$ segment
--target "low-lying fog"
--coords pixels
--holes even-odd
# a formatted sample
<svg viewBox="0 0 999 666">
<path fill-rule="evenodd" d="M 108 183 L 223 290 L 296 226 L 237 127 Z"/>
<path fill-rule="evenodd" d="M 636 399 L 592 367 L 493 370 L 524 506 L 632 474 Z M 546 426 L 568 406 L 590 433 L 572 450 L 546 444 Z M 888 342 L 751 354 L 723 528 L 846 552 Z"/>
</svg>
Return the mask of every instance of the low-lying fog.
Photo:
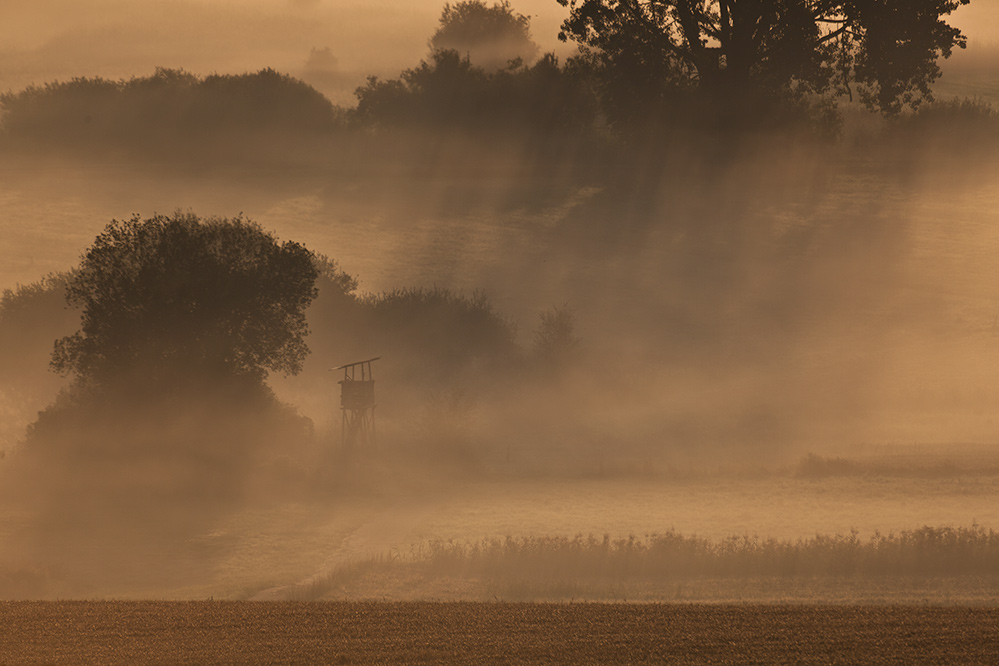
<svg viewBox="0 0 999 666">
<path fill-rule="evenodd" d="M 219 0 L 159 0 L 138 4 L 121 0 L 37 0 L 33 2 L 3 1 L 0 5 L 4 20 L 0 24 L 0 92 L 77 76 L 101 76 L 114 79 L 150 74 L 156 67 L 182 68 L 198 74 L 255 71 L 268 66 L 304 78 L 338 103 L 352 103 L 354 90 L 368 75 L 393 76 L 427 54 L 427 41 L 440 17 L 441 3 L 434 0 L 255 0 L 244 3 Z M 520 0 L 514 9 L 531 17 L 532 36 L 542 49 L 566 56 L 575 49 L 556 40 L 558 29 L 568 12 L 554 0 Z M 999 35 L 999 11 L 987 1 L 959 8 L 951 22 L 967 34 L 973 47 L 994 47 Z M 958 53 L 956 63 L 968 56 Z"/>
<path fill-rule="evenodd" d="M 825 533 L 905 531 L 927 525 L 997 526 L 999 352 L 999 170 L 994 156 L 965 143 L 932 142 L 913 150 L 880 139 L 881 119 L 847 106 L 844 139 L 837 145 L 817 141 L 755 142 L 727 153 L 707 141 L 637 144 L 588 171 L 577 166 L 593 156 L 557 142 L 484 143 L 471 152 L 458 140 L 405 135 L 417 148 L 376 145 L 370 155 L 352 145 L 340 155 L 324 144 L 282 161 L 234 165 L 133 162 L 121 155 L 71 156 L 40 150 L 0 155 L 0 288 L 41 292 L 29 311 L 0 310 L 0 468 L 11 465 L 29 436 L 45 443 L 46 423 L 39 416 L 69 383 L 47 368 L 54 341 L 78 329 L 78 315 L 43 278 L 73 269 L 109 220 L 188 210 L 202 217 L 243 215 L 279 237 L 331 258 L 360 284 L 352 296 L 321 287 L 309 314 L 311 353 L 300 376 L 267 379 L 285 409 L 257 392 L 170 396 L 183 414 L 137 412 L 98 424 L 71 457 L 45 449 L 0 484 L 0 596 L 251 596 L 422 540 L 646 534 L 674 529 L 715 539 L 740 533 L 792 540 Z M 434 2 L 204 1 L 142 3 L 45 1 L 4 6 L 0 35 L 0 90 L 80 76 L 148 76 L 158 65 L 204 74 L 276 69 L 302 78 L 342 106 L 369 74 L 392 78 L 424 57 L 441 8 Z M 376 356 L 378 451 L 353 458 L 340 453 L 339 364 Z M 999 34 L 999 12 L 980 1 L 956 14 L 980 62 L 948 70 L 940 89 L 991 93 L 989 36 Z M 542 49 L 568 53 L 554 37 L 565 10 L 554 2 L 519 2 Z M 555 366 L 538 343 L 544 318 L 569 312 L 576 346 Z M 165 450 L 138 459 L 114 448 L 138 433 Z M 91 426 L 118 406 L 106 403 L 86 421 Z M 441 310 L 406 310 L 408 300 L 437 307 Z"/>
<path fill-rule="evenodd" d="M 220 0 L 160 0 L 139 4 L 118 0 L 11 2 L 3 1 L 0 32 L 0 92 L 82 75 L 121 78 L 147 74 L 157 67 L 181 68 L 200 74 L 255 71 L 268 66 L 304 78 L 339 103 L 352 103 L 354 90 L 368 75 L 393 76 L 427 54 L 427 39 L 433 32 L 443 4 L 432 0 L 258 0 L 247 2 L 227 2 Z M 532 35 L 545 51 L 568 53 L 571 49 L 555 39 L 566 11 L 553 0 L 529 0 L 518 3 L 517 10 L 532 17 Z"/>
</svg>

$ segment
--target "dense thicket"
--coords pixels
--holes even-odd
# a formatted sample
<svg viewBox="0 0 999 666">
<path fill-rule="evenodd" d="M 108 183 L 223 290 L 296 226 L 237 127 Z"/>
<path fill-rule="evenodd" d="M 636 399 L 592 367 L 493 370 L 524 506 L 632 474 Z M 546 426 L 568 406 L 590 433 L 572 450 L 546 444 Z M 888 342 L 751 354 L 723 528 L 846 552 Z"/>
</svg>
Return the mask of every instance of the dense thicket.
<svg viewBox="0 0 999 666">
<path fill-rule="evenodd" d="M 16 386 L 22 391 L 26 389 L 22 382 L 33 375 L 37 369 L 44 366 L 51 354 L 53 340 L 74 328 L 78 322 L 79 312 L 65 307 L 65 289 L 73 273 L 67 272 L 49 275 L 34 283 L 4 290 L 0 295 L 0 382 Z"/>
<path fill-rule="evenodd" d="M 383 154 L 378 136 L 398 130 L 432 135 L 461 133 L 536 142 L 562 136 L 584 145 L 587 138 L 603 140 L 607 129 L 646 143 L 660 137 L 709 132 L 726 141 L 735 133 L 795 130 L 828 132 L 838 127 L 840 102 L 854 97 L 889 116 L 902 116 L 932 97 L 931 85 L 940 73 L 938 62 L 966 44 L 963 34 L 944 21 L 949 13 L 969 0 L 921 0 L 917 2 L 780 2 L 664 0 L 645 4 L 624 0 L 565 0 L 571 11 L 560 36 L 580 43 L 580 54 L 561 62 L 550 53 L 537 60 L 528 17 L 517 13 L 507 1 L 489 6 L 478 0 L 445 5 L 427 58 L 394 78 L 371 77 L 356 90 L 357 107 L 342 110 L 306 83 L 269 69 L 250 74 L 198 76 L 162 67 L 151 76 L 115 81 L 99 78 L 78 78 L 0 95 L 0 137 L 8 144 L 98 156 L 110 153 L 156 160 L 238 164 L 246 161 L 351 163 Z M 936 122 L 950 122 L 948 114 L 935 113 Z M 561 143 L 545 150 L 564 153 Z"/>
<path fill-rule="evenodd" d="M 199 154 L 207 147 L 215 148 L 235 138 L 264 138 L 269 136 L 326 133 L 343 126 L 343 113 L 314 88 L 294 78 L 270 69 L 248 74 L 196 76 L 181 70 L 158 68 L 153 75 L 125 80 L 110 80 L 98 77 L 50 83 L 0 95 L 0 116 L 4 133 L 12 140 L 38 145 L 85 150 L 117 150 L 130 153 L 159 155 L 194 150 Z"/>
<path fill-rule="evenodd" d="M 326 368 L 377 354 L 386 358 L 385 367 L 407 386 L 421 390 L 427 387 L 446 386 L 469 367 L 499 368 L 517 355 L 513 325 L 497 311 L 488 297 L 480 293 L 467 295 L 441 287 L 425 288 L 419 287 L 399 288 L 384 293 L 357 295 L 333 285 L 324 288 L 321 276 L 318 299 L 309 311 L 309 324 L 314 333 L 309 341 L 316 357 L 311 364 L 325 372 Z"/>
<path fill-rule="evenodd" d="M 491 132 L 531 131 L 542 132 L 569 131 L 591 126 L 596 119 L 598 107 L 585 70 L 572 64 L 563 67 L 553 55 L 547 55 L 531 66 L 520 66 L 491 72 L 477 66 L 467 57 L 454 50 L 435 51 L 429 60 L 403 72 L 398 79 L 384 80 L 373 77 L 357 91 L 358 104 L 354 114 L 355 121 L 361 126 L 475 130 Z"/>
</svg>

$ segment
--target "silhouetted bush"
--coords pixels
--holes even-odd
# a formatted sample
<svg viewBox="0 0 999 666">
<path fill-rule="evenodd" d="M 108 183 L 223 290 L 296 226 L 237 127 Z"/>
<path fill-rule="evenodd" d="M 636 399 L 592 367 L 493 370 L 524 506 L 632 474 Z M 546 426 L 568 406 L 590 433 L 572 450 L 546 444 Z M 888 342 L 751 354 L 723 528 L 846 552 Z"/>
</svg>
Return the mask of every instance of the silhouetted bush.
<svg viewBox="0 0 999 666">
<path fill-rule="evenodd" d="M 51 274 L 32 284 L 18 286 L 14 289 L 5 289 L 0 296 L 0 382 L 18 384 L 45 371 L 52 353 L 53 340 L 71 332 L 79 323 L 79 309 L 66 307 L 66 286 L 73 276 L 71 272 Z"/>
<path fill-rule="evenodd" d="M 398 289 L 387 293 L 368 296 L 362 300 L 367 327 L 381 349 L 407 359 L 412 371 L 427 376 L 447 376 L 472 363 L 496 363 L 508 358 L 514 349 L 512 325 L 496 312 L 488 298 L 479 292 L 468 297 L 444 288 L 435 287 L 431 289 L 419 288 Z"/>
<path fill-rule="evenodd" d="M 343 113 L 321 94 L 303 82 L 270 69 L 243 75 L 212 75 L 202 78 L 180 70 L 158 68 L 153 76 L 114 81 L 101 78 L 75 78 L 70 81 L 50 83 L 0 95 L 2 130 L 9 140 L 35 145 L 83 150 L 162 156 L 193 150 L 200 155 L 235 138 L 252 140 L 275 134 L 295 136 L 330 132 L 343 126 Z"/>
<path fill-rule="evenodd" d="M 434 52 L 429 62 L 423 61 L 415 68 L 404 71 L 398 79 L 383 81 L 371 76 L 366 85 L 357 90 L 358 105 L 354 117 L 361 126 L 454 129 L 495 132 L 524 131 L 550 132 L 592 126 L 597 116 L 597 103 L 587 78 L 578 69 L 560 66 L 555 56 L 548 54 L 530 67 L 518 66 L 489 73 L 452 49 Z"/>
<path fill-rule="evenodd" d="M 79 309 L 67 307 L 65 300 L 66 285 L 71 276 L 70 272 L 49 275 L 35 283 L 4 290 L 0 296 L 0 454 L 6 448 L 12 449 L 23 438 L 26 427 L 55 396 L 66 381 L 48 370 L 55 339 L 71 333 L 79 324 Z"/>
</svg>

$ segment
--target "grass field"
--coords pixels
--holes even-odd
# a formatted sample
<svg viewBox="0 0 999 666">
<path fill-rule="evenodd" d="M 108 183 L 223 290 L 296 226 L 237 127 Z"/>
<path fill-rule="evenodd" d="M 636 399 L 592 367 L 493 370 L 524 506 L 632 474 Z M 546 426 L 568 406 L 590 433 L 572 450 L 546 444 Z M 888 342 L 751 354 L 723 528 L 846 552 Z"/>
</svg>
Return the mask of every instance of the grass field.
<svg viewBox="0 0 999 666">
<path fill-rule="evenodd" d="M 371 292 L 413 285 L 487 290 L 504 316 L 520 322 L 519 339 L 528 348 L 539 310 L 567 301 L 577 312 L 579 334 L 592 357 L 622 359 L 622 365 L 594 363 L 582 388 L 516 386 L 500 397 L 484 391 L 472 435 L 481 467 L 444 472 L 391 459 L 392 434 L 403 441 L 414 424 L 388 400 L 392 384 L 380 375 L 379 431 L 386 454 L 344 488 L 255 501 L 210 516 L 170 545 L 94 517 L 96 527 L 47 523 L 0 504 L 0 598 L 283 598 L 317 582 L 319 597 L 408 599 L 571 598 L 674 600 L 887 600 L 988 603 L 996 581 L 968 577 L 872 584 L 869 579 L 775 580 L 748 574 L 735 583 L 706 576 L 682 584 L 577 586 L 570 580 L 525 581 L 382 566 L 435 542 L 470 547 L 497 539 L 642 538 L 670 531 L 719 543 L 733 537 L 781 540 L 898 533 L 922 526 L 999 528 L 995 369 L 999 368 L 999 297 L 995 288 L 999 199 L 994 157 L 968 165 L 968 144 L 894 154 L 887 143 L 884 154 L 870 155 L 865 146 L 820 155 L 778 151 L 737 161 L 719 171 L 706 159 L 704 184 L 681 168 L 653 188 L 638 182 L 531 181 L 533 172 L 397 171 L 397 165 L 372 164 L 361 176 L 346 170 L 206 176 L 106 165 L 0 163 L 0 288 L 71 268 L 108 219 L 190 207 L 201 215 L 245 213 L 267 228 L 335 258 Z M 314 361 L 324 382 L 287 380 L 276 391 L 322 429 L 335 418 L 335 387 L 325 369 L 348 359 Z M 21 405 L 0 388 L 0 448 L 10 448 L 45 404 Z M 978 94 L 956 76 L 947 95 Z M 810 468 L 793 466 L 811 450 L 822 456 Z M 970 455 L 954 442 L 976 445 Z"/>
<path fill-rule="evenodd" d="M 205 601 L 176 603 L 138 602 L 0 603 L 0 665 L 142 664 L 362 664 L 385 663 L 426 664 L 492 663 L 573 664 L 852 664 L 959 665 L 994 664 L 999 650 L 999 609 L 929 607 L 567 604 L 375 603 L 269 603 Z"/>
<path fill-rule="evenodd" d="M 962 473 L 929 478 L 915 475 L 894 477 L 859 470 L 842 476 L 807 478 L 791 471 L 752 478 L 576 478 L 427 480 L 422 488 L 381 479 L 381 492 L 246 506 L 191 527 L 183 539 L 166 541 L 151 522 L 148 531 L 94 525 L 52 532 L 23 512 L 0 512 L 0 599 L 251 599 L 532 600 L 833 602 L 994 604 L 999 597 L 993 530 L 999 523 L 995 498 L 997 476 Z"/>
</svg>

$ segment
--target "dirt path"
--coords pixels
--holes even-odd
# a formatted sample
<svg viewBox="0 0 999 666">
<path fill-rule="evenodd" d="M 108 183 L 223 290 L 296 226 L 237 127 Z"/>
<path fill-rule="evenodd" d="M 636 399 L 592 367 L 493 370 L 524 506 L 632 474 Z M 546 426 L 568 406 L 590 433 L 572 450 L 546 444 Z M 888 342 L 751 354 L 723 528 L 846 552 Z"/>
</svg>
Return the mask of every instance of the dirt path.
<svg viewBox="0 0 999 666">
<path fill-rule="evenodd" d="M 273 601 L 288 600 L 302 597 L 302 593 L 340 567 L 348 564 L 360 562 L 395 552 L 407 552 L 413 541 L 413 534 L 422 521 L 438 509 L 444 500 L 429 501 L 425 500 L 417 502 L 400 501 L 383 510 L 373 519 L 351 532 L 325 561 L 321 569 L 307 578 L 293 584 L 273 587 L 261 591 L 251 597 L 250 601 Z"/>
</svg>

